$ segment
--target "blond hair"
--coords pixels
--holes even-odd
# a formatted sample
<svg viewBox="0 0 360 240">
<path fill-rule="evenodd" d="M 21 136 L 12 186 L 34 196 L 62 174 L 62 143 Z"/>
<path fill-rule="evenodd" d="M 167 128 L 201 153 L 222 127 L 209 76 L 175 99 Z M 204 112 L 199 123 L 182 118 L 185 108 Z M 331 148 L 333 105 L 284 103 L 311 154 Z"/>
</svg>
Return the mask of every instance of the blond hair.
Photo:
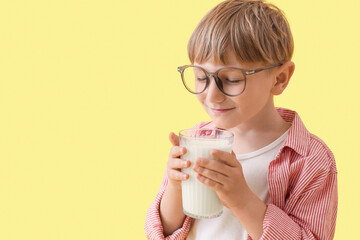
<svg viewBox="0 0 360 240">
<path fill-rule="evenodd" d="M 227 0 L 217 5 L 204 16 L 197 26 L 192 34 L 188 43 L 188 55 L 191 63 L 197 62 L 202 63 L 209 60 L 226 64 L 224 56 L 226 50 L 234 51 L 236 56 L 239 61 L 247 63 L 255 63 L 260 62 L 266 64 L 271 64 L 282 63 L 291 60 L 294 47 L 293 39 L 289 25 L 283 13 L 278 7 L 260 0 L 256 1 L 252 0 Z"/>
</svg>

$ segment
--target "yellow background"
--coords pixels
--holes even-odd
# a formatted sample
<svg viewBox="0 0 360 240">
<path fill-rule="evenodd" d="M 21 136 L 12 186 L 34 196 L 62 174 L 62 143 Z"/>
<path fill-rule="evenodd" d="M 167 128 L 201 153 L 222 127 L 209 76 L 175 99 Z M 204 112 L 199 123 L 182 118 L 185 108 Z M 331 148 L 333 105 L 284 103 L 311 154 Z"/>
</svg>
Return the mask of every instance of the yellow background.
<svg viewBox="0 0 360 240">
<path fill-rule="evenodd" d="M 145 239 L 143 228 L 147 209 L 157 192 L 162 179 L 169 149 L 168 134 L 209 119 L 196 101 L 183 87 L 176 68 L 188 62 L 186 48 L 188 38 L 202 16 L 220 1 L 214 0 L 154 1 L 78 0 L 44 1 L 36 0 L 1 0 L 0 5 L 0 240 L 78 240 Z M 339 208 L 335 239 L 350 239 L 357 232 L 360 212 L 359 169 L 360 100 L 359 43 L 360 4 L 358 0 L 339 1 L 333 0 L 308 0 L 298 1 L 278 0 L 273 2 L 283 9 L 289 20 L 295 40 L 294 60 L 296 71 L 286 92 L 276 99 L 277 106 L 291 108 L 298 112 L 310 131 L 322 138 L 333 151 L 337 161 L 339 192 Z"/>
</svg>

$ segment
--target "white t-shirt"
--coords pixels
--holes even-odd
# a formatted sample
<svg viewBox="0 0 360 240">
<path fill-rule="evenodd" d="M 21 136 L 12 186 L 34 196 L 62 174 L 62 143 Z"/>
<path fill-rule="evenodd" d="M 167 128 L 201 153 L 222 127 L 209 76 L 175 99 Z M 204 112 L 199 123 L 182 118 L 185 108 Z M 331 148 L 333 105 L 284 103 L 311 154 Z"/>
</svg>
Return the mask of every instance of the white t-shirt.
<svg viewBox="0 0 360 240">
<path fill-rule="evenodd" d="M 283 135 L 270 144 L 256 151 L 246 154 L 238 154 L 236 156 L 242 166 L 244 176 L 247 183 L 251 190 L 265 203 L 270 203 L 270 198 L 267 179 L 269 163 L 274 159 L 286 137 L 288 130 Z M 220 217 L 212 219 L 194 219 L 194 221 L 188 236 L 186 240 L 207 240 L 211 239 L 222 240 L 229 240 L 233 239 L 240 240 L 247 240 L 247 233 L 239 221 L 228 208 L 224 207 L 222 215 Z"/>
</svg>

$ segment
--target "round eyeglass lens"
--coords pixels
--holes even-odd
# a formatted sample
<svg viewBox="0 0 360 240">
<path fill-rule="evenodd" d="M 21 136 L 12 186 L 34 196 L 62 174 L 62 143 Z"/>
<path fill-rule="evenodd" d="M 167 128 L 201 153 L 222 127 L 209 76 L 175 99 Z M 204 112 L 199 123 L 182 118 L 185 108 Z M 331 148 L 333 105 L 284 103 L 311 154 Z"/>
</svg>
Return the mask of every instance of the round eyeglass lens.
<svg viewBox="0 0 360 240">
<path fill-rule="evenodd" d="M 218 73 L 218 82 L 224 93 L 231 95 L 238 95 L 242 93 L 244 91 L 245 87 L 245 77 L 242 71 L 241 71 L 237 69 L 225 68 L 226 69 L 221 69 Z"/>
<path fill-rule="evenodd" d="M 206 74 L 201 68 L 197 67 L 187 67 L 183 72 L 183 82 L 185 86 L 190 92 L 195 93 L 199 93 L 203 92 L 206 87 L 207 83 L 207 79 Z"/>
<path fill-rule="evenodd" d="M 236 95 L 240 94 L 244 91 L 245 85 L 245 77 L 241 70 L 229 68 L 223 68 L 218 73 L 218 77 L 217 84 L 220 90 L 229 95 Z M 183 71 L 183 82 L 185 86 L 190 92 L 195 93 L 200 93 L 204 91 L 207 86 L 207 79 L 205 71 L 201 68 L 194 66 L 188 67 Z"/>
</svg>

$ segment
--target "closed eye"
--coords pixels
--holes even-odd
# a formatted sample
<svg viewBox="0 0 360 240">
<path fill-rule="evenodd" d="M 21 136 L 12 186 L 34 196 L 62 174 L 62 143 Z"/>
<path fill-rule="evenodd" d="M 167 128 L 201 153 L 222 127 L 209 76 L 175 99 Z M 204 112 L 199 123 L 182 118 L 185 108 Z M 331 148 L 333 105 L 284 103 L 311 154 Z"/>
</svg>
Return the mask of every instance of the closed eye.
<svg viewBox="0 0 360 240">
<path fill-rule="evenodd" d="M 231 83 L 238 83 L 245 80 L 241 79 L 225 79 L 226 82 Z"/>
</svg>

